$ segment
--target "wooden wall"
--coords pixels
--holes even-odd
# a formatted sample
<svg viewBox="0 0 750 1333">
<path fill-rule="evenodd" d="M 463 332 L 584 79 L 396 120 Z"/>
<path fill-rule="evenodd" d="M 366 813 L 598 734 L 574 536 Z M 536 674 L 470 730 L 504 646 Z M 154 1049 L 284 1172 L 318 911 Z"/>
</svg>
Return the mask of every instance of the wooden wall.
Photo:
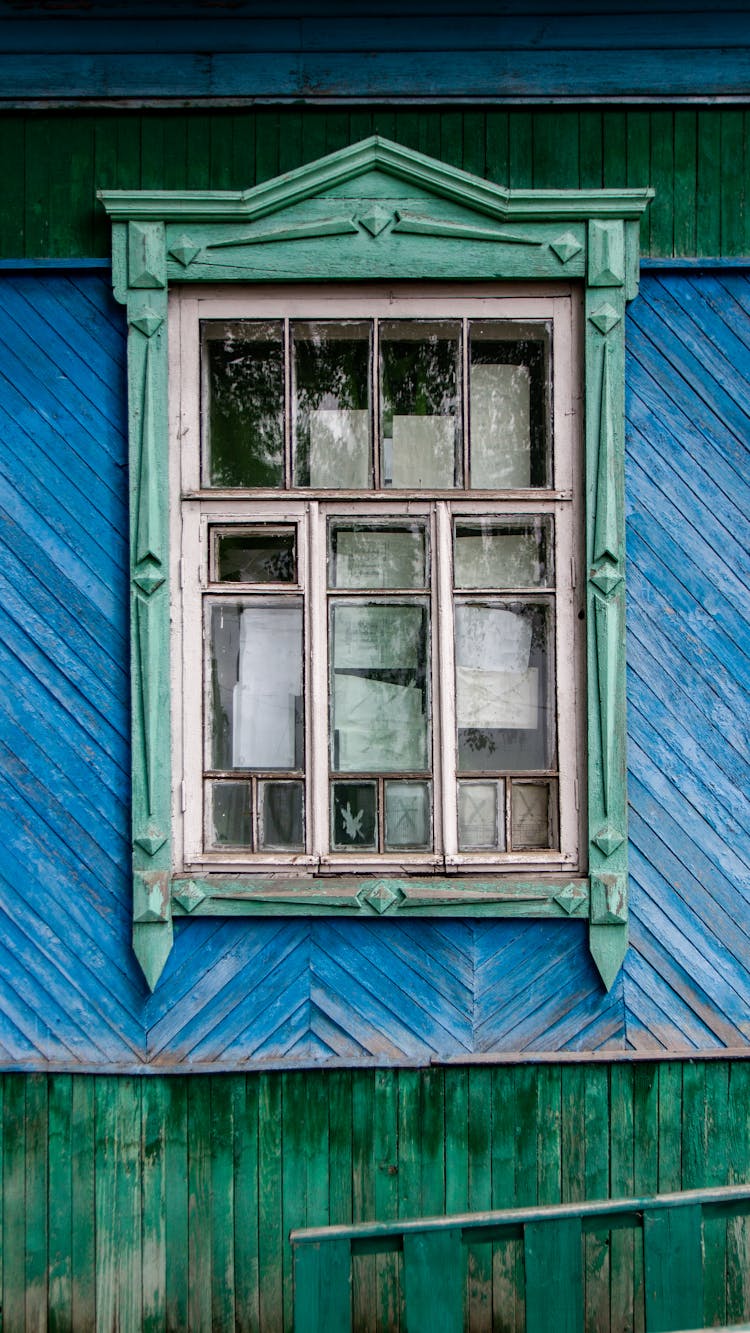
<svg viewBox="0 0 750 1333">
<path fill-rule="evenodd" d="M 719 1061 L 711 1063 L 445 1068 L 421 1070 L 133 1078 L 5 1075 L 0 1082 L 2 1137 L 2 1297 L 4 1325 L 8 1332 L 58 1330 L 255 1330 L 276 1333 L 291 1326 L 291 1227 L 666 1191 L 745 1181 L 750 1175 L 750 1065 Z M 586 1240 L 586 1327 L 589 1333 L 639 1333 L 642 1328 L 642 1266 L 630 1232 Z M 707 1224 L 705 1236 L 705 1323 L 734 1323 L 750 1317 L 750 1222 Z M 466 1254 L 471 1330 L 522 1330 L 524 1321 L 516 1250 L 479 1245 Z M 398 1256 L 356 1260 L 354 1294 L 358 1329 L 399 1329 Z"/>
<path fill-rule="evenodd" d="M 174 112 L 34 112 L 0 115 L 0 175 L 5 185 L 0 206 L 0 257 L 88 257 L 109 255 L 108 221 L 94 199 L 97 188 L 245 188 L 376 132 L 508 186 L 561 187 L 653 186 L 658 193 L 643 223 L 643 253 L 661 256 L 735 256 L 750 253 L 750 110 L 732 107 L 677 108 L 489 109 L 275 109 Z"/>
</svg>

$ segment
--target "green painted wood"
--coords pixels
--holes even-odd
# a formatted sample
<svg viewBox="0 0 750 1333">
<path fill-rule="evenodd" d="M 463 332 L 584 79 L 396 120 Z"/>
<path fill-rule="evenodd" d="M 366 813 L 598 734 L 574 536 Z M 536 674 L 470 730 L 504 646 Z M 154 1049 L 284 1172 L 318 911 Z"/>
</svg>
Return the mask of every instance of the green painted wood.
<svg viewBox="0 0 750 1333">
<path fill-rule="evenodd" d="M 349 1242 L 334 1242 L 315 1245 L 302 1245 L 295 1248 L 294 1257 L 294 1333 L 318 1333 L 328 1329 L 345 1331 L 351 1327 L 351 1264 Z"/>
<path fill-rule="evenodd" d="M 703 1323 L 703 1259 L 701 1249 L 701 1211 L 699 1205 L 686 1205 L 669 1211 L 655 1211 L 648 1209 L 644 1212 L 644 1238 L 646 1327 L 649 1333 L 700 1327 Z"/>
<path fill-rule="evenodd" d="M 282 1091 L 280 1075 L 273 1074 L 259 1083 L 258 1128 L 258 1244 L 260 1328 L 266 1330 L 283 1327 L 283 1319 L 289 1320 L 292 1312 L 283 1310 L 283 1266 L 286 1238 L 283 1231 L 282 1212 L 283 1197 L 282 1192 Z M 291 1126 L 294 1135 L 300 1132 L 299 1126 Z"/>
<path fill-rule="evenodd" d="M 48 1094 L 48 1290 L 49 1326 L 53 1332 L 72 1327 L 72 1299 L 73 1287 L 71 1226 L 74 1213 L 73 1201 L 72 1138 L 72 1076 L 60 1075 L 50 1080 Z"/>
<path fill-rule="evenodd" d="M 164 1147 L 164 1164 L 165 1230 L 167 1246 L 166 1267 L 166 1293 L 165 1306 L 167 1327 L 181 1328 L 188 1327 L 188 1297 L 190 1284 L 189 1213 L 188 1154 L 189 1150 L 188 1091 L 190 1080 L 182 1076 L 168 1081 L 164 1089 L 166 1121 Z"/>
<path fill-rule="evenodd" d="M 143 1084 L 142 1129 L 141 1149 L 143 1192 L 142 1234 L 143 1324 L 144 1333 L 157 1330 L 162 1326 L 167 1299 L 166 1160 L 166 1137 L 170 1107 L 169 1088 L 158 1080 Z"/>
<path fill-rule="evenodd" d="M 188 1304 L 188 1327 L 210 1328 L 212 1317 L 212 1250 L 213 1244 L 211 1180 L 211 1080 L 188 1079 L 187 1090 L 188 1159 L 188 1260 L 191 1276 Z"/>
<path fill-rule="evenodd" d="M 95 1328 L 96 1316 L 96 1276 L 98 1265 L 96 1219 L 96 1137 L 94 1131 L 96 1107 L 96 1080 L 88 1078 L 74 1078 L 72 1082 L 71 1107 L 72 1170 L 71 1249 L 71 1263 L 73 1275 L 71 1328 L 86 1330 Z M 110 1186 L 105 1175 L 105 1181 L 99 1180 L 100 1188 Z M 104 1237 L 99 1235 L 99 1243 L 104 1244 Z"/>
<path fill-rule="evenodd" d="M 258 1250 L 258 1222 L 259 1192 L 258 1169 L 259 1156 L 258 1115 L 259 1087 L 257 1079 L 232 1078 L 234 1102 L 234 1252 L 235 1310 L 236 1326 L 240 1333 L 247 1333 L 260 1327 L 260 1276 Z"/>
<path fill-rule="evenodd" d="M 526 1274 L 526 1333 L 583 1333 L 582 1241 L 580 1219 L 571 1218 L 560 1221 L 550 1221 L 528 1224 L 524 1229 L 524 1250 Z"/>
<path fill-rule="evenodd" d="M 440 1232 L 410 1234 L 404 1237 L 404 1282 L 406 1302 L 406 1333 L 452 1333 L 463 1324 L 464 1258 L 461 1252 L 461 1234 L 459 1230 L 450 1229 Z"/>
<path fill-rule="evenodd" d="M 46 1147 L 48 1139 L 48 1082 L 43 1074 L 29 1075 L 26 1088 L 26 1230 L 25 1253 L 25 1316 L 27 1328 L 45 1329 L 48 1304 L 48 1206 L 49 1168 Z"/>
<path fill-rule="evenodd" d="M 35 1160 L 33 1154 L 27 1153 L 26 1134 L 26 1079 L 20 1075 L 4 1078 L 2 1183 L 3 1193 L 3 1317 L 5 1326 L 23 1328 L 25 1324 L 25 1206 L 26 1162 Z"/>
<path fill-rule="evenodd" d="M 211 1092 L 209 1129 L 210 1141 L 211 1323 L 212 1328 L 234 1328 L 236 1324 L 235 1279 L 235 1225 L 236 1211 L 234 1194 L 234 1090 L 232 1081 L 219 1077 L 211 1079 Z"/>
</svg>

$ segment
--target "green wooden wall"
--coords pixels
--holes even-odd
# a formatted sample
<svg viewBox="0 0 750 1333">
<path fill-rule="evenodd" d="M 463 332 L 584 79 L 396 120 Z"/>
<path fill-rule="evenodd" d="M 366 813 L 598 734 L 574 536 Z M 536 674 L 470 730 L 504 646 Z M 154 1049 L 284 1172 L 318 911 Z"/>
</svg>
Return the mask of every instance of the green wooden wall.
<svg viewBox="0 0 750 1333">
<path fill-rule="evenodd" d="M 5 1330 L 75 1329 L 266 1330 L 271 1333 L 290 1327 L 292 1288 L 288 1233 L 292 1227 L 674 1190 L 745 1181 L 750 1177 L 750 1063 L 721 1061 L 537 1065 L 127 1078 L 77 1075 L 5 1075 L 2 1079 L 2 1304 Z M 642 1329 L 642 1267 L 630 1232 L 586 1239 L 586 1327 L 594 1333 Z M 738 1322 L 750 1316 L 750 1222 L 736 1221 L 707 1225 L 705 1324 Z M 523 1328 L 519 1259 L 514 1248 L 479 1246 L 467 1253 L 467 1280 L 472 1330 Z M 398 1255 L 357 1258 L 354 1278 L 356 1325 L 363 1329 L 394 1330 L 400 1327 Z"/>
<path fill-rule="evenodd" d="M 376 132 L 508 186 L 559 187 L 653 186 L 658 194 L 644 221 L 643 251 L 654 256 L 733 256 L 750 253 L 750 110 L 730 108 L 678 109 L 486 110 L 327 110 L 281 107 L 237 112 L 30 112 L 0 116 L 0 177 L 4 185 L 0 213 L 0 257 L 95 257 L 109 254 L 109 229 L 103 212 L 95 203 L 96 188 L 244 188 Z"/>
</svg>

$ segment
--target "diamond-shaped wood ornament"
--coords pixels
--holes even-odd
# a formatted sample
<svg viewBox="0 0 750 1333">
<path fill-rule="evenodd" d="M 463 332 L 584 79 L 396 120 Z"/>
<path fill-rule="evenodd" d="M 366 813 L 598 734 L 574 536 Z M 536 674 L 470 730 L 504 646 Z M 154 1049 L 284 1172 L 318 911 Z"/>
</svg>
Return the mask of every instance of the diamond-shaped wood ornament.
<svg viewBox="0 0 750 1333">
<path fill-rule="evenodd" d="M 554 900 L 559 906 L 563 908 L 568 915 L 574 914 L 586 901 L 587 896 L 586 891 L 582 886 L 572 883 L 562 886 L 560 891 L 556 894 Z"/>
<path fill-rule="evenodd" d="M 621 845 L 624 840 L 623 836 L 616 828 L 611 825 L 607 824 L 596 833 L 593 838 L 593 842 L 605 856 L 610 856 Z"/>
<path fill-rule="evenodd" d="M 606 564 L 592 571 L 590 578 L 592 583 L 608 596 L 619 583 L 622 582 L 623 574 L 615 568 Z"/>
<path fill-rule="evenodd" d="M 200 252 L 201 247 L 194 242 L 189 236 L 183 235 L 169 248 L 169 254 L 180 263 L 183 267 L 187 268 Z"/>
<path fill-rule="evenodd" d="M 374 237 L 381 233 L 392 219 L 393 215 L 392 212 L 376 205 L 367 213 L 359 217 L 360 224 Z"/>
<path fill-rule="evenodd" d="M 133 582 L 149 597 L 157 588 L 163 584 L 165 580 L 164 575 L 152 570 L 147 569 L 138 572 L 134 575 Z"/>
<path fill-rule="evenodd" d="M 147 309 L 131 321 L 132 326 L 149 338 L 160 328 L 163 323 L 163 317 L 152 310 Z"/>
<path fill-rule="evenodd" d="M 152 857 L 153 857 L 166 841 L 166 836 L 158 830 L 153 828 L 149 828 L 142 834 L 137 835 L 134 839 L 135 845 Z"/>
<path fill-rule="evenodd" d="M 404 896 L 401 890 L 395 888 L 387 881 L 379 881 L 360 895 L 360 901 L 367 904 L 380 914 L 387 912 L 391 907 L 400 902 Z"/>
<path fill-rule="evenodd" d="M 178 887 L 173 892 L 173 899 L 188 913 L 192 912 L 199 904 L 205 900 L 206 895 L 203 891 L 194 881 L 179 881 Z"/>
<path fill-rule="evenodd" d="M 608 334 L 620 321 L 621 316 L 610 304 L 606 304 L 589 316 L 590 322 L 594 324 L 604 335 Z"/>
<path fill-rule="evenodd" d="M 573 233 L 567 232 L 555 240 L 550 243 L 550 248 L 557 256 L 560 260 L 562 264 L 565 264 L 583 249 L 582 245 Z"/>
</svg>

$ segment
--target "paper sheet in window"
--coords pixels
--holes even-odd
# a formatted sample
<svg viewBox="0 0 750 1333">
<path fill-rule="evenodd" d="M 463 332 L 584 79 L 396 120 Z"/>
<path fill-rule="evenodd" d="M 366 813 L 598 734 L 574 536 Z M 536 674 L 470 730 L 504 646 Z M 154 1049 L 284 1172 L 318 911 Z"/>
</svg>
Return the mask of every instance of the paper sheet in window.
<svg viewBox="0 0 750 1333">
<path fill-rule="evenodd" d="M 424 416 L 394 415 L 392 421 L 392 486 L 406 489 L 445 489 L 454 487 L 456 426 L 454 416 L 434 415 Z"/>
<path fill-rule="evenodd" d="M 427 721 L 422 711 L 422 692 L 413 686 L 403 686 L 359 676 L 336 674 L 334 678 L 333 725 L 338 745 L 337 765 L 340 771 L 355 772 L 424 770 L 426 764 Z"/>
<path fill-rule="evenodd" d="M 471 440 L 471 486 L 492 489 L 529 487 L 531 475 L 530 428 L 530 374 L 528 366 L 501 364 L 474 364 L 471 368 L 470 386 Z"/>
<path fill-rule="evenodd" d="M 512 789 L 512 813 L 511 818 L 513 847 L 544 848 L 550 846 L 549 816 L 549 792 L 546 785 L 541 785 L 514 783 Z"/>
<path fill-rule="evenodd" d="M 480 784 L 460 783 L 458 790 L 459 845 L 462 849 L 483 848 L 494 848 L 498 846 L 498 791 L 496 783 Z"/>
<path fill-rule="evenodd" d="M 503 671 L 516 672 L 528 666 L 532 641 L 532 624 L 528 616 L 496 607 L 465 605 L 456 608 L 456 657 L 459 665 L 490 671 Z"/>
<path fill-rule="evenodd" d="M 536 730 L 538 726 L 538 668 L 530 668 L 523 672 L 489 671 L 459 666 L 457 670 L 457 723 L 459 728 L 502 728 L 526 730 Z"/>
<path fill-rule="evenodd" d="M 336 586 L 352 588 L 410 588 L 424 586 L 424 538 L 421 532 L 390 530 L 381 531 L 338 528 L 336 536 Z"/>
<path fill-rule="evenodd" d="M 297 607 L 249 607 L 241 613 L 238 684 L 234 687 L 234 719 L 233 752 L 234 766 L 264 769 L 291 769 L 295 767 L 295 739 L 297 704 L 301 694 L 301 613 Z"/>
<path fill-rule="evenodd" d="M 423 612 L 420 606 L 340 606 L 336 607 L 334 614 L 334 668 L 339 669 L 415 669 L 419 664 Z"/>
<path fill-rule="evenodd" d="M 310 442 L 310 486 L 317 488 L 360 489 L 370 486 L 370 461 L 369 412 L 365 410 L 341 409 L 318 409 L 310 412 L 309 420 Z"/>
</svg>

